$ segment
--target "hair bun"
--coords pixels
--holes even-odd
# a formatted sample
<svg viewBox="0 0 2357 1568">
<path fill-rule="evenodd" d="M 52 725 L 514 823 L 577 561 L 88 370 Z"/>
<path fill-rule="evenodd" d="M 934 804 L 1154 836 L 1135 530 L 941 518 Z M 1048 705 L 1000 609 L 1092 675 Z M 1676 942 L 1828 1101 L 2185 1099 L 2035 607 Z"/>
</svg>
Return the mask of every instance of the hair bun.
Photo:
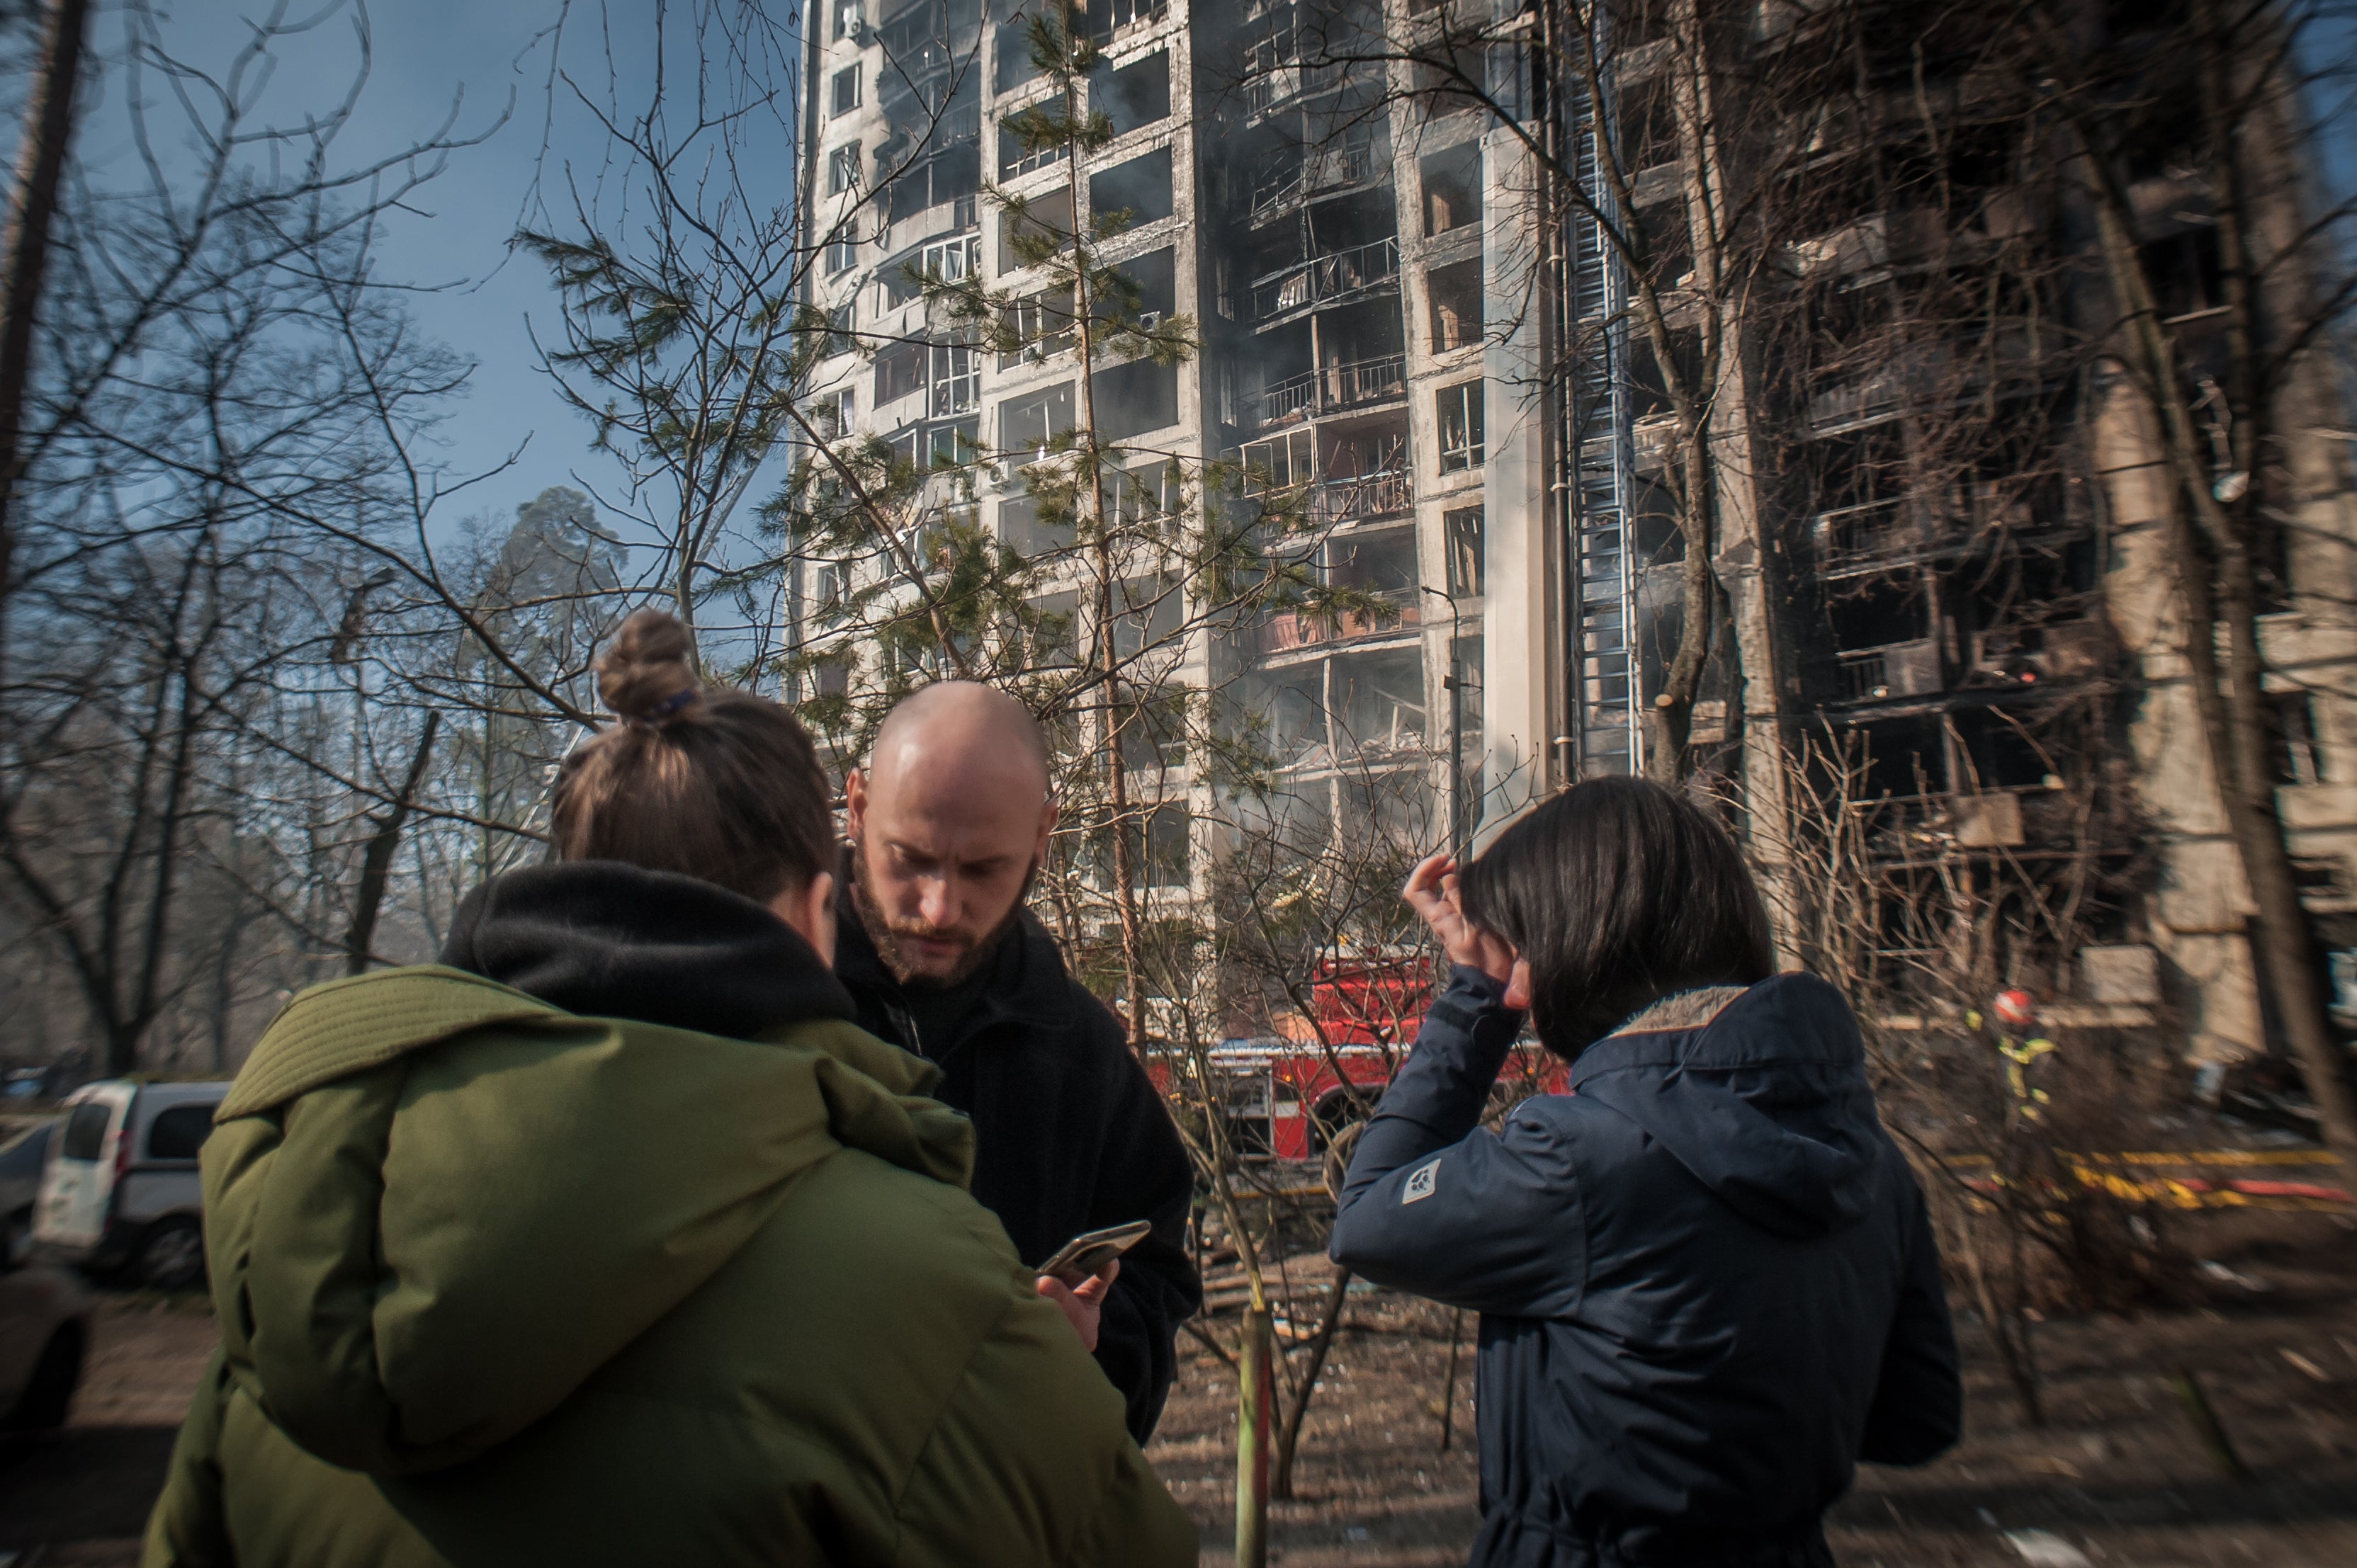
<svg viewBox="0 0 2357 1568">
<path fill-rule="evenodd" d="M 694 705 L 701 688 L 692 660 L 693 645 L 687 630 L 670 614 L 650 607 L 638 610 L 626 619 L 597 665 L 599 695 L 608 709 L 624 720 L 645 725 L 659 725 Z"/>
</svg>

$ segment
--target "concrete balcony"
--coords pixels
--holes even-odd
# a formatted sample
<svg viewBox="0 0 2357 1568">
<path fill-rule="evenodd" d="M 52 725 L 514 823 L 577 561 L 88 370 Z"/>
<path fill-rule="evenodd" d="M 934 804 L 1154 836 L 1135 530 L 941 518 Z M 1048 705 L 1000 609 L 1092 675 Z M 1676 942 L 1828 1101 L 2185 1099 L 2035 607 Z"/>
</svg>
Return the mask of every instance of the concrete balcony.
<svg viewBox="0 0 2357 1568">
<path fill-rule="evenodd" d="M 1246 68 L 1250 73 L 1241 86 L 1247 113 L 1256 117 L 1340 88 L 1345 79 L 1341 68 L 1337 64 L 1306 65 L 1286 57 L 1262 60 L 1255 50 L 1247 54 Z"/>
<path fill-rule="evenodd" d="M 1251 290 L 1251 313 L 1256 325 L 1265 326 L 1306 309 L 1339 302 L 1387 287 L 1396 289 L 1399 279 L 1399 242 L 1395 235 L 1329 254 L 1314 257 L 1254 281 Z"/>
<path fill-rule="evenodd" d="M 1839 650 L 1835 654 L 1841 702 L 1879 702 L 1900 698 L 1933 695 L 1944 689 L 1939 646 L 1931 639 L 1923 639 L 1859 650 Z"/>
<path fill-rule="evenodd" d="M 1786 246 L 1787 263 L 1795 276 L 1804 278 L 1824 275 L 1845 276 L 1912 263 L 1932 254 L 1947 234 L 1941 214 L 1925 209 L 1879 212 L 1832 231 Z"/>
<path fill-rule="evenodd" d="M 2072 366 L 2072 344 L 2061 328 L 2050 320 L 2001 317 L 1991 320 L 1985 330 L 1936 341 L 1897 344 L 1877 354 L 1875 367 L 1863 376 L 1838 381 L 1812 396 L 1809 406 L 1810 425 L 1817 435 L 1828 435 L 1891 418 L 1907 410 L 1951 407 L 1982 397 L 2024 395 L 2046 384 Z"/>
<path fill-rule="evenodd" d="M 1304 201 L 1377 185 L 1390 177 L 1388 137 L 1376 134 L 1372 127 L 1362 127 L 1338 145 L 1312 153 L 1308 157 L 1281 156 L 1261 162 L 1251 177 L 1249 222 L 1255 227 L 1296 209 Z"/>
<path fill-rule="evenodd" d="M 1322 479 L 1310 487 L 1306 509 L 1312 522 L 1329 525 L 1361 522 L 1409 513 L 1415 503 L 1410 473 L 1403 469 L 1355 477 Z"/>
<path fill-rule="evenodd" d="M 1405 397 L 1405 354 L 1391 354 L 1334 364 L 1288 378 L 1265 387 L 1260 394 L 1257 424 L 1264 428 L 1295 421 L 1375 406 L 1402 400 Z"/>
<path fill-rule="evenodd" d="M 1405 598 L 1384 615 L 1348 610 L 1330 617 L 1313 617 L 1296 612 L 1278 613 L 1260 628 L 1257 647 L 1263 655 L 1281 654 L 1307 648 L 1396 633 L 1416 628 L 1420 623 L 1420 605 Z"/>
</svg>

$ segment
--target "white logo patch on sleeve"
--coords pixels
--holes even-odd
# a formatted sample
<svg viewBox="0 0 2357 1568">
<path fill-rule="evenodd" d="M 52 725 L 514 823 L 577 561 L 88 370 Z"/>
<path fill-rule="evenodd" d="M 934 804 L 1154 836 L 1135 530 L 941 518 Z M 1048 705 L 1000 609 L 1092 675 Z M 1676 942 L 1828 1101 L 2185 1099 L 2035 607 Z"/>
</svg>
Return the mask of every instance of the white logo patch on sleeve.
<svg viewBox="0 0 2357 1568">
<path fill-rule="evenodd" d="M 1437 1187 L 1437 1174 L 1442 1160 L 1437 1156 L 1412 1172 L 1405 1185 L 1401 1200 L 1403 1206 L 1422 1200 L 1433 1195 Z"/>
</svg>

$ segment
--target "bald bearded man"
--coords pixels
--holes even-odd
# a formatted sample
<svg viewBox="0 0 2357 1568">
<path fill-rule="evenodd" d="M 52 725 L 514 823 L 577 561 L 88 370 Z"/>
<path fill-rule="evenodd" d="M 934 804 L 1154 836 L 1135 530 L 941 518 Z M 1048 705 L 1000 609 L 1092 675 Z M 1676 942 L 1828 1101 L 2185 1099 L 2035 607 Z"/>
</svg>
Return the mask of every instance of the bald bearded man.
<svg viewBox="0 0 2357 1568">
<path fill-rule="evenodd" d="M 862 1026 L 942 1068 L 936 1097 L 973 1118 L 978 1144 L 972 1195 L 998 1216 L 1021 1258 L 1035 1267 L 1081 1231 L 1146 1219 L 1155 1229 L 1110 1274 L 1076 1293 L 1043 1277 L 1040 1291 L 1057 1300 L 1127 1404 L 1128 1428 L 1142 1444 L 1157 1420 L 1175 1370 L 1175 1333 L 1200 1304 L 1200 1287 L 1183 1240 L 1192 1186 L 1192 1169 L 1167 1111 L 1109 1011 L 1069 973 L 1052 938 L 1023 905 L 1057 818 L 1044 740 L 1034 718 L 1015 698 L 974 682 L 942 682 L 911 694 L 886 718 L 866 768 L 847 776 L 847 860 L 839 895 L 836 973 L 857 1003 Z"/>
</svg>

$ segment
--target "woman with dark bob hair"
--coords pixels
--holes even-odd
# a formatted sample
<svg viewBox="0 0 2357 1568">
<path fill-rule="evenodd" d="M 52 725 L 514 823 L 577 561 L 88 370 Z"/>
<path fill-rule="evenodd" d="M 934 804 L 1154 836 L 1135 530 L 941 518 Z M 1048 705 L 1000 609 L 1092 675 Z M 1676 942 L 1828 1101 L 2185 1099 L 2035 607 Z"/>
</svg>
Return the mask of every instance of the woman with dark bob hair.
<svg viewBox="0 0 2357 1568">
<path fill-rule="evenodd" d="M 1465 868 L 1439 854 L 1418 865 L 1405 894 L 1448 954 L 1453 973 L 1351 1158 L 1332 1237 L 1331 1256 L 1371 1280 L 1481 1313 L 1478 1392 L 1484 1522 L 1469 1561 L 1483 1565 L 1677 1564 L 1682 1568 L 1830 1568 L 1822 1515 L 1849 1487 L 1857 1462 L 1920 1465 L 1951 1446 L 1960 1431 L 1962 1386 L 1936 1251 L 1921 1189 L 1877 1117 L 1856 1021 L 1839 992 L 1807 972 L 1777 972 L 1768 914 L 1738 848 L 1725 830 L 1685 797 L 1646 780 L 1612 777 L 1582 782 L 1532 810 Z M 1523 1101 L 1494 1132 L 1480 1125 L 1491 1086 L 1528 1012 L 1541 1045 L 1570 1063 L 1566 1092 Z"/>
</svg>

